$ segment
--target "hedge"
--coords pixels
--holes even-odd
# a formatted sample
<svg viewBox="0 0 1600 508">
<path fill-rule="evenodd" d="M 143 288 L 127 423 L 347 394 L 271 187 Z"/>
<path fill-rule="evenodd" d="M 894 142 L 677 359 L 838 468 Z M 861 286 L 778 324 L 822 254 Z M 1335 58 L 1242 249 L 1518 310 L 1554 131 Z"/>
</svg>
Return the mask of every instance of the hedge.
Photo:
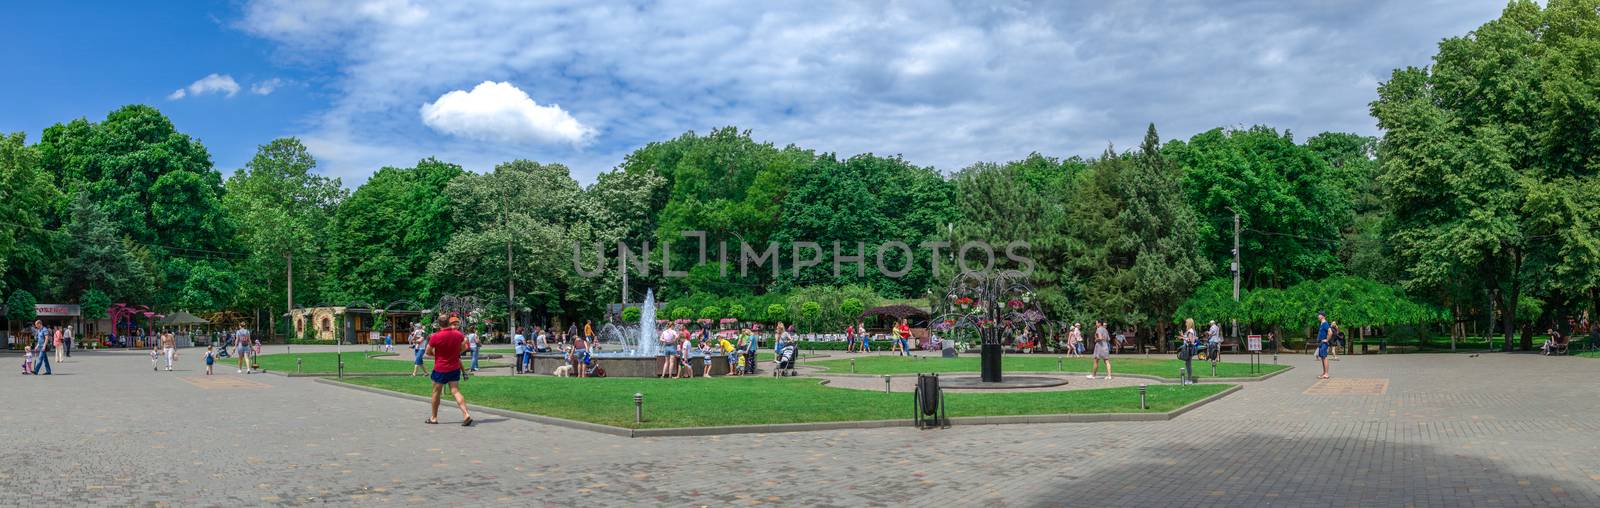
<svg viewBox="0 0 1600 508">
<path fill-rule="evenodd" d="M 804 350 L 833 351 L 843 351 L 847 349 L 847 342 L 842 340 L 838 341 L 803 341 L 797 341 L 799 349 Z M 874 340 L 869 342 L 872 350 L 888 350 L 892 347 L 889 340 Z"/>
<path fill-rule="evenodd" d="M 337 345 L 337 340 L 319 340 L 297 339 L 289 340 L 289 344 L 294 345 Z"/>
</svg>

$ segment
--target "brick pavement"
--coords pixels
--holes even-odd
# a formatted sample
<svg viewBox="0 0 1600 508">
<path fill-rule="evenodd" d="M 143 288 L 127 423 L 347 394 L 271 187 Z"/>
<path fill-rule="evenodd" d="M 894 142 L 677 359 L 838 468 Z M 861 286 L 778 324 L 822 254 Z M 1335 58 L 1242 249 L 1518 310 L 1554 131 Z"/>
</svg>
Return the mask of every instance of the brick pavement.
<svg viewBox="0 0 1600 508">
<path fill-rule="evenodd" d="M 1316 374 L 1306 357 L 1282 358 L 1300 367 L 1168 422 L 953 427 L 947 430 L 886 429 L 698 438 L 622 438 L 499 418 L 484 418 L 479 427 L 423 426 L 426 408 L 419 403 L 283 377 L 219 372 L 218 377 L 247 379 L 253 383 L 192 381 L 203 369 L 191 354 L 177 372 L 152 372 L 143 353 L 81 353 L 45 378 L 11 375 L 0 394 L 6 410 L 0 418 L 0 505 L 90 506 L 397 505 L 426 503 L 468 506 L 757 506 L 1600 506 L 1600 411 L 1589 383 L 1600 367 L 1596 360 L 1525 355 L 1405 355 L 1348 357 L 1334 366 L 1334 376 L 1389 380 L 1384 395 L 1308 395 Z"/>
</svg>

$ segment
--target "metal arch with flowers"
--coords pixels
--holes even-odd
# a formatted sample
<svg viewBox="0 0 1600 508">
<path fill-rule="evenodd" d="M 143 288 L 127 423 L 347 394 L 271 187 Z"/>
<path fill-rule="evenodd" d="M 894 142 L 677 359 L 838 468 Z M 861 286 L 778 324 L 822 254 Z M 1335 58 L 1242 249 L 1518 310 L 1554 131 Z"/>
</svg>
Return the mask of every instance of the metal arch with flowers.
<svg viewBox="0 0 1600 508">
<path fill-rule="evenodd" d="M 1026 276 L 1014 270 L 983 272 L 964 272 L 954 278 L 945 293 L 943 312 L 932 320 L 933 328 L 954 337 L 970 334 L 980 340 L 981 376 L 984 382 L 1001 382 L 1003 378 L 1001 364 L 1004 352 L 1003 338 L 1009 333 L 1035 329 L 1047 322 L 1032 287 L 1028 285 Z"/>
</svg>

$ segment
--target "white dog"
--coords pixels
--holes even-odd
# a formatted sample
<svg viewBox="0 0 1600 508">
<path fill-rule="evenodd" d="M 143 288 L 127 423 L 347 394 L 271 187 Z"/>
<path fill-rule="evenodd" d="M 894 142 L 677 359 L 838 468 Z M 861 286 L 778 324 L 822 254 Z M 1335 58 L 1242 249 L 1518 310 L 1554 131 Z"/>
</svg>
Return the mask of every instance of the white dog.
<svg viewBox="0 0 1600 508">
<path fill-rule="evenodd" d="M 558 367 L 554 370 L 553 374 L 558 377 L 570 377 L 572 374 L 572 365 L 566 364 Z"/>
</svg>

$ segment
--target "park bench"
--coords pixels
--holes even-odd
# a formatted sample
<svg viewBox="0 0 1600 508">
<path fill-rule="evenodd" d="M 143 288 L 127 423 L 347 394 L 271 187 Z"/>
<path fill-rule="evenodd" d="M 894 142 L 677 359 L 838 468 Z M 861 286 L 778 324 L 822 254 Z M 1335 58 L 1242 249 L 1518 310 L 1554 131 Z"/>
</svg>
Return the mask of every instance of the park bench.
<svg viewBox="0 0 1600 508">
<path fill-rule="evenodd" d="M 1570 343 L 1570 338 L 1566 336 L 1561 336 L 1553 340 L 1549 348 L 1549 355 L 1567 355 Z"/>
</svg>

